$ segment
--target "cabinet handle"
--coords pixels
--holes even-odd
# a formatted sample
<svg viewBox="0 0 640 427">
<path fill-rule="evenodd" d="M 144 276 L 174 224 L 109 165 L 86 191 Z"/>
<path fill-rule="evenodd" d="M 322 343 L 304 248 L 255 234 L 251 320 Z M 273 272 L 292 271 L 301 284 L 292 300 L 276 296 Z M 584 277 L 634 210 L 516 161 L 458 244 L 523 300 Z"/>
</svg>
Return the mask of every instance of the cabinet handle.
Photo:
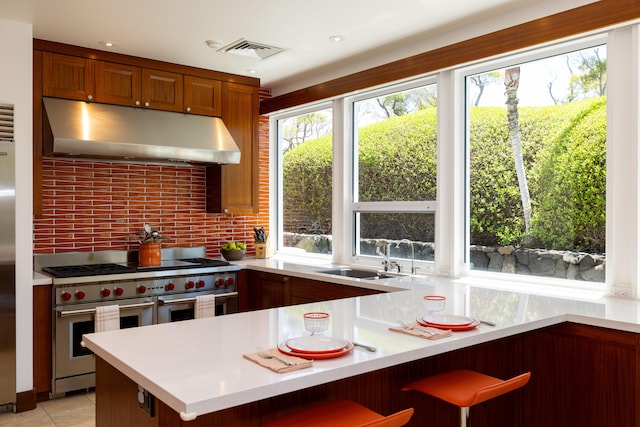
<svg viewBox="0 0 640 427">
<path fill-rule="evenodd" d="M 93 96 L 92 95 L 88 95 L 87 98 L 87 100 L 91 101 L 92 99 L 93 101 Z"/>
<path fill-rule="evenodd" d="M 141 104 L 142 103 L 138 100 L 136 100 L 135 103 L 136 106 L 140 106 Z"/>
<path fill-rule="evenodd" d="M 145 107 L 149 107 L 150 105 L 150 103 L 149 102 L 145 102 L 144 105 Z"/>
<path fill-rule="evenodd" d="M 187 107 L 186 110 L 187 112 L 191 112 L 191 108 L 189 107 Z"/>
</svg>

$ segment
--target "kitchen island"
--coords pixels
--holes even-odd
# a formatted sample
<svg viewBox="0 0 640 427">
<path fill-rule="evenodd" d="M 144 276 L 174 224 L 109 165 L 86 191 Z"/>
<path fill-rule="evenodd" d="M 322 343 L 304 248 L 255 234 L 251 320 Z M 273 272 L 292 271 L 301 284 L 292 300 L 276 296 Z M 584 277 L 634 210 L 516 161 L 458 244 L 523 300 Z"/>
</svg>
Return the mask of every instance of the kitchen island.
<svg viewBox="0 0 640 427">
<path fill-rule="evenodd" d="M 519 292 L 492 284 L 472 283 L 441 278 L 413 276 L 387 280 L 390 288 L 403 290 L 381 294 L 234 314 L 225 316 L 86 335 L 85 344 L 97 355 L 96 404 L 97 426 L 121 425 L 253 426 L 318 401 L 345 398 L 355 399 L 385 414 L 410 406 L 418 408 L 411 425 L 455 425 L 456 409 L 400 389 L 405 382 L 448 369 L 465 367 L 504 377 L 532 370 L 532 381 L 521 391 L 497 401 L 490 413 L 480 408 L 474 415 L 477 425 L 598 425 L 598 418 L 614 421 L 612 425 L 639 425 L 637 403 L 640 389 L 635 360 L 638 356 L 638 301 L 603 297 L 598 292 L 574 291 L 566 295 Z M 327 335 L 376 346 L 376 353 L 358 347 L 340 358 L 314 361 L 312 367 L 280 375 L 245 359 L 241 355 L 275 347 L 286 339 L 305 335 L 302 317 L 304 312 L 322 310 L 332 314 Z M 496 327 L 484 325 L 437 340 L 423 339 L 390 331 L 401 320 L 408 322 L 425 313 L 421 297 L 428 294 L 446 295 L 448 312 L 496 322 Z M 557 422 L 576 405 L 583 405 L 586 424 L 574 415 L 567 424 Z M 146 408 L 150 393 L 154 402 L 151 416 L 136 407 L 139 389 Z M 573 391 L 582 397 L 576 402 L 551 397 Z M 581 377 L 591 389 L 581 388 Z"/>
</svg>

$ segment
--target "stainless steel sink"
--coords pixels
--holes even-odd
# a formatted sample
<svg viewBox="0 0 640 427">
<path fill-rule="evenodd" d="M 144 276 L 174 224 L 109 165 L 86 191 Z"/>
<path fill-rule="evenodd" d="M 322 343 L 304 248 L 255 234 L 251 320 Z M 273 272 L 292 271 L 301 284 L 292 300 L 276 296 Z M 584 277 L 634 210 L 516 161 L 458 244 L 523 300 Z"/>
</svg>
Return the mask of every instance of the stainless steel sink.
<svg viewBox="0 0 640 427">
<path fill-rule="evenodd" d="M 339 268 L 335 269 L 323 270 L 319 271 L 319 273 L 329 274 L 361 279 L 372 280 L 394 277 L 383 272 L 371 270 L 359 269 L 355 269 L 346 267 L 344 268 Z"/>
</svg>

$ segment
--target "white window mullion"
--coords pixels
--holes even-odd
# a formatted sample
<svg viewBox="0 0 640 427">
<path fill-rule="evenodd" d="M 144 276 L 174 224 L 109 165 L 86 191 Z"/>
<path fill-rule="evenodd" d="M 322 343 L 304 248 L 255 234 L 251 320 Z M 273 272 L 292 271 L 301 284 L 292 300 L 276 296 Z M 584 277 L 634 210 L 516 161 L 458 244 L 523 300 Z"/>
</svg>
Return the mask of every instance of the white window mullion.
<svg viewBox="0 0 640 427">
<path fill-rule="evenodd" d="M 638 193 L 640 189 L 638 168 L 640 164 L 638 146 L 640 142 L 640 132 L 638 122 L 640 118 L 638 105 L 639 99 L 639 53 L 640 45 L 637 25 L 612 30 L 609 34 L 607 61 L 607 199 L 606 237 L 607 257 L 606 282 L 610 292 L 615 287 L 616 292 L 630 291 L 631 296 L 638 296 L 640 256 L 639 246 L 640 240 L 638 223 L 640 210 Z"/>
</svg>

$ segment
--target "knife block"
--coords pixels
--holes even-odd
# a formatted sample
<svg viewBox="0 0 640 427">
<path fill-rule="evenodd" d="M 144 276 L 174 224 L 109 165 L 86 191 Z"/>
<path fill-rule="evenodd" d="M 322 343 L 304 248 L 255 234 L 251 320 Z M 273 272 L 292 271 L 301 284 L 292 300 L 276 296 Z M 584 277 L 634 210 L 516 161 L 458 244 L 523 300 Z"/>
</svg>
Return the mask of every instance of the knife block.
<svg viewBox="0 0 640 427">
<path fill-rule="evenodd" d="M 256 252 L 256 258 L 261 259 L 269 258 L 270 257 L 268 241 L 268 237 L 266 243 L 260 243 L 256 242 L 255 244 Z"/>
</svg>

